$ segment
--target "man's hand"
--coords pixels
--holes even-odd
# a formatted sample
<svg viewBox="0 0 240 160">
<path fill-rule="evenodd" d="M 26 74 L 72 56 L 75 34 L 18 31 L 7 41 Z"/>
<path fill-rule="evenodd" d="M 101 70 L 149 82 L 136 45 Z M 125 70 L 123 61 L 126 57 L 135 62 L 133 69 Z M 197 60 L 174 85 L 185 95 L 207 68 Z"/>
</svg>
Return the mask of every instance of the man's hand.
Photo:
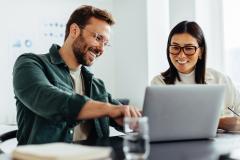
<svg viewBox="0 0 240 160">
<path fill-rule="evenodd" d="M 120 106 L 116 106 L 110 107 L 109 112 L 109 117 L 113 118 L 117 124 L 122 125 L 123 125 L 123 121 L 124 117 L 141 117 L 142 115 L 134 106 L 124 105 L 118 105 Z"/>
<path fill-rule="evenodd" d="M 135 107 L 127 105 L 113 105 L 109 103 L 105 103 L 97 101 L 91 100 L 89 100 L 82 108 L 78 115 L 77 119 L 80 120 L 92 119 L 107 116 L 114 119 L 118 125 L 123 125 L 123 120 L 125 116 L 130 117 L 140 117 L 141 115 L 141 114 Z"/>
<path fill-rule="evenodd" d="M 220 119 L 218 128 L 221 129 L 228 131 L 240 131 L 240 118 L 238 117 L 234 117 L 230 116 L 232 117 L 221 117 Z"/>
</svg>

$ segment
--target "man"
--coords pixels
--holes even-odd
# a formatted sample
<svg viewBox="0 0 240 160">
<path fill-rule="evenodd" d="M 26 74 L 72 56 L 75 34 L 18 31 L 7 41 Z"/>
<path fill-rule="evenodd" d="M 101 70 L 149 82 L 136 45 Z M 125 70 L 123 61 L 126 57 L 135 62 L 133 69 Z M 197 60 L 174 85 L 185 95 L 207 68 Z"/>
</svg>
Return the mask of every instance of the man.
<svg viewBox="0 0 240 160">
<path fill-rule="evenodd" d="M 108 44 L 110 30 L 114 22 L 111 14 L 106 11 L 90 6 L 82 6 L 73 12 L 66 26 L 65 40 L 62 48 L 54 43 L 47 54 L 40 55 L 30 54 L 24 54 L 19 57 L 14 65 L 13 78 L 14 91 L 16 100 L 18 129 L 17 138 L 19 145 L 26 144 L 35 144 L 61 141 L 68 142 L 90 138 L 107 137 L 109 134 L 109 124 L 116 127 L 122 125 L 124 116 L 140 117 L 141 113 L 131 106 L 123 106 L 117 101 L 112 99 L 110 94 L 106 92 L 103 81 L 94 77 L 84 66 L 91 66 L 94 62 L 94 60 L 103 54 L 105 48 Z"/>
</svg>

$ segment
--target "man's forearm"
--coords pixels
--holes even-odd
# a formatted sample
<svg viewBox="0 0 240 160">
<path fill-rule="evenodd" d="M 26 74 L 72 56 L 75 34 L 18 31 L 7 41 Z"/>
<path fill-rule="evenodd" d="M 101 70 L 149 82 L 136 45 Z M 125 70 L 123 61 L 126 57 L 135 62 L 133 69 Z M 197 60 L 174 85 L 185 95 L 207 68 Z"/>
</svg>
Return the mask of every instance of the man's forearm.
<svg viewBox="0 0 240 160">
<path fill-rule="evenodd" d="M 123 124 L 123 119 L 125 116 L 130 117 L 137 117 L 141 116 L 141 114 L 135 107 L 126 105 L 113 105 L 109 103 L 105 103 L 97 101 L 91 100 L 89 100 L 89 101 L 85 103 L 77 117 L 78 120 L 91 119 L 98 118 L 102 117 L 107 116 L 114 119 L 116 122 L 117 123 L 121 125 Z"/>
<path fill-rule="evenodd" d="M 98 117 L 108 116 L 110 111 L 111 107 L 114 107 L 110 104 L 108 103 L 98 102 L 100 101 L 89 100 L 89 101 L 85 103 L 85 104 L 78 115 L 77 119 L 80 120 L 87 119 L 100 118 Z"/>
</svg>

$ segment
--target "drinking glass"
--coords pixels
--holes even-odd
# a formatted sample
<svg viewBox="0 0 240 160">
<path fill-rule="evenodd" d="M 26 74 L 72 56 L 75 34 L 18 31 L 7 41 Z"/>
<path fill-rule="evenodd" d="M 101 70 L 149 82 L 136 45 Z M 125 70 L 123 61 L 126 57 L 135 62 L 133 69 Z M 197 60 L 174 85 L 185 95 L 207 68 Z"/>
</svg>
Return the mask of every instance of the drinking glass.
<svg viewBox="0 0 240 160">
<path fill-rule="evenodd" d="M 125 158 L 128 159 L 147 159 L 148 156 L 150 151 L 149 136 L 148 118 L 146 117 L 136 117 L 138 118 L 125 117 L 124 120 L 124 130 L 126 134 L 124 137 L 123 148 L 123 150 L 125 154 Z"/>
</svg>

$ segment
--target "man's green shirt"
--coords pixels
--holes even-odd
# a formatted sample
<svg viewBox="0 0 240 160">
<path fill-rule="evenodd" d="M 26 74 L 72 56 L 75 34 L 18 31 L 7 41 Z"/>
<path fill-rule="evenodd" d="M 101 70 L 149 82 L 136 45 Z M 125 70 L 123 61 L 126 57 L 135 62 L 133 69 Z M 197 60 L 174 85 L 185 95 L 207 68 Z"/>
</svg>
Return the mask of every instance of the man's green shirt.
<svg viewBox="0 0 240 160">
<path fill-rule="evenodd" d="M 108 102 L 114 104 L 119 104 L 119 102 L 112 99 L 110 94 L 106 92 L 104 84 L 100 79 L 96 79 L 84 66 L 81 70 L 84 79 L 85 91 L 85 95 L 80 95 L 74 92 L 74 84 L 69 72 L 68 68 L 62 59 L 58 51 L 60 47 L 54 44 L 52 46 L 47 54 L 38 55 L 29 53 L 21 55 L 17 60 L 14 66 L 13 75 L 13 83 L 17 109 L 17 119 L 18 129 L 17 138 L 19 145 L 26 144 L 34 144 L 54 142 L 71 142 L 73 137 L 73 127 L 79 123 L 83 123 L 83 121 L 77 121 L 76 119 L 81 109 L 87 101 L 91 99 L 103 102 Z M 92 138 L 105 137 L 109 136 L 109 125 L 110 123 L 116 126 L 113 120 L 106 117 L 89 120 L 89 122 L 93 127 L 89 136 Z"/>
</svg>

